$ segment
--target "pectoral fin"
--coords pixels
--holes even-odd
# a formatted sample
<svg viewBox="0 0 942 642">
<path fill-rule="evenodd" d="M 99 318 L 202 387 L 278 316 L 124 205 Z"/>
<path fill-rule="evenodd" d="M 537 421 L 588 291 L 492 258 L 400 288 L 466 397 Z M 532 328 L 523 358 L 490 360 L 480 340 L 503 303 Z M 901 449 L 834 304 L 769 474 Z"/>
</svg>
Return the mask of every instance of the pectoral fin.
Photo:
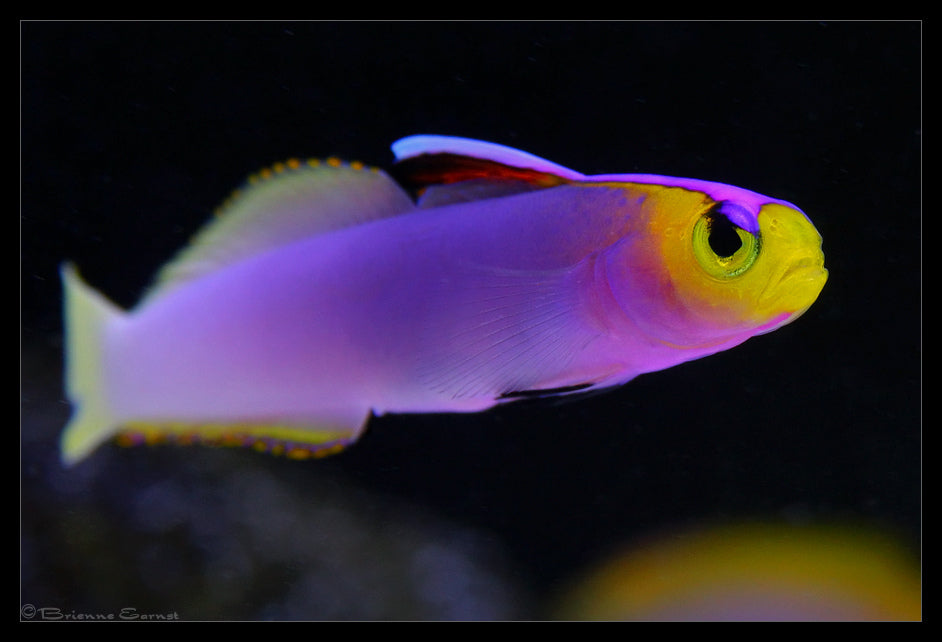
<svg viewBox="0 0 942 642">
<path fill-rule="evenodd" d="M 579 384 L 586 380 L 567 379 L 569 365 L 577 354 L 598 335 L 597 331 L 582 322 L 579 316 L 576 287 L 571 281 L 571 270 L 525 271 L 468 267 L 469 274 L 462 275 L 460 301 L 447 307 L 450 321 L 426 329 L 424 333 L 433 349 L 425 355 L 419 374 L 428 387 L 453 399 L 487 398 L 498 401 L 518 396 L 517 392 Z"/>
</svg>

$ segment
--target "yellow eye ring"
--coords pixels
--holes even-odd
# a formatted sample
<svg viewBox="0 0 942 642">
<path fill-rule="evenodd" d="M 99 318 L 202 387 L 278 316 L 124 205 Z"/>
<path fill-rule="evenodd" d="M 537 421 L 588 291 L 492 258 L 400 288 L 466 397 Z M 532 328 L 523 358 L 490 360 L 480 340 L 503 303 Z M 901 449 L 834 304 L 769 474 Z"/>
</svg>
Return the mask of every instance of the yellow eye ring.
<svg viewBox="0 0 942 642">
<path fill-rule="evenodd" d="M 695 258 L 702 269 L 710 276 L 719 279 L 729 279 L 737 277 L 744 273 L 752 266 L 759 254 L 760 244 L 759 237 L 735 225 L 721 214 L 711 211 L 701 216 L 694 225 L 692 236 L 692 247 Z"/>
</svg>

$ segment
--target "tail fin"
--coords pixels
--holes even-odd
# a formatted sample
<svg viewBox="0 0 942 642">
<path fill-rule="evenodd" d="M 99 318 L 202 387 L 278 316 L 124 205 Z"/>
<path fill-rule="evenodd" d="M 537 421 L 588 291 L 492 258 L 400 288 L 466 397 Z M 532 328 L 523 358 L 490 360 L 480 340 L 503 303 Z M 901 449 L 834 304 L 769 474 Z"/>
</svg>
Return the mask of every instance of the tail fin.
<svg viewBox="0 0 942 642">
<path fill-rule="evenodd" d="M 85 457 L 96 447 L 115 433 L 118 427 L 117 422 L 110 411 L 103 387 L 102 345 L 108 323 L 123 313 L 118 308 L 82 281 L 75 267 L 65 263 L 60 270 L 64 289 L 64 304 L 66 393 L 73 406 L 73 414 L 63 433 L 60 443 L 60 456 L 64 465 L 71 466 Z"/>
</svg>

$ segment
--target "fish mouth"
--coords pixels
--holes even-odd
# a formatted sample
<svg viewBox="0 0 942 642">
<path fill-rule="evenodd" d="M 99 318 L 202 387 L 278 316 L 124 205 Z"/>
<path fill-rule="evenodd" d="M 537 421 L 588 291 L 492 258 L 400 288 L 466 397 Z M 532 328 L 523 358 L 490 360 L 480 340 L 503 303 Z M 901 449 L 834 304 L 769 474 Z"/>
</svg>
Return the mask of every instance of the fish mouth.
<svg viewBox="0 0 942 642">
<path fill-rule="evenodd" d="M 804 256 L 790 262 L 776 278 L 772 278 L 760 297 L 761 305 L 790 315 L 789 321 L 798 317 L 812 305 L 822 290 L 830 274 L 823 264 L 823 256 L 818 253 Z"/>
<path fill-rule="evenodd" d="M 828 276 L 828 270 L 824 268 L 822 259 L 815 257 L 804 257 L 787 268 L 781 276 L 779 280 L 779 285 L 786 284 L 790 285 L 802 283 L 815 283 L 819 281 L 822 288 Z"/>
</svg>

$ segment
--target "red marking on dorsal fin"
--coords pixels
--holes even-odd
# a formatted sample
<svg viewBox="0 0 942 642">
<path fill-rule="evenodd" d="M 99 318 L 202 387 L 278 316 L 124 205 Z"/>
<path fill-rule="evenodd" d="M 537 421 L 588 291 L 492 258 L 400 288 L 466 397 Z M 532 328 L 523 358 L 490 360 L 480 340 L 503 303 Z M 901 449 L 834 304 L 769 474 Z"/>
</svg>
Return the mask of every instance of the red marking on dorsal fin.
<svg viewBox="0 0 942 642">
<path fill-rule="evenodd" d="M 525 168 L 511 166 L 491 160 L 449 153 L 424 154 L 402 160 L 393 166 L 392 173 L 400 183 L 411 189 L 418 189 L 434 185 L 444 185 L 473 180 L 484 180 L 498 182 L 510 181 L 527 183 L 541 188 L 546 188 L 569 183 L 567 179 L 551 173 Z"/>
</svg>

